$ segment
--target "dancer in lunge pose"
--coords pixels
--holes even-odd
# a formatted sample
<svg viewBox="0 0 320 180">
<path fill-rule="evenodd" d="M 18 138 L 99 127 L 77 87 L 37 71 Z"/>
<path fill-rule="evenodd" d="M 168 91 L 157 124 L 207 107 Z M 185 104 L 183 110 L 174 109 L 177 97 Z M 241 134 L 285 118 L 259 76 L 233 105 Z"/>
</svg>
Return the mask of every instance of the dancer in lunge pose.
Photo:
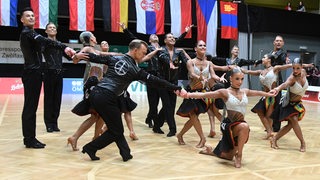
<svg viewBox="0 0 320 180">
<path fill-rule="evenodd" d="M 211 146 L 206 146 L 204 150 L 200 151 L 201 154 L 211 155 L 219 157 L 224 159 L 231 160 L 235 159 L 234 165 L 237 169 L 241 167 L 242 155 L 244 145 L 248 140 L 250 131 L 249 126 L 244 119 L 244 117 L 248 102 L 247 96 L 275 96 L 275 91 L 266 92 L 240 88 L 243 82 L 244 76 L 239 67 L 235 67 L 231 72 L 230 81 L 231 86 L 226 89 L 220 89 L 216 91 L 205 92 L 203 93 L 199 92 L 189 93 L 189 92 L 185 94 L 180 96 L 184 98 L 222 98 L 225 103 L 227 112 L 227 117 L 223 120 L 221 124 L 222 138 L 214 150 Z"/>
<path fill-rule="evenodd" d="M 287 91 L 289 98 L 287 98 L 288 103 L 286 106 L 284 105 L 285 101 L 282 101 L 279 107 L 272 113 L 272 117 L 279 118 L 280 122 L 287 121 L 287 125 L 283 126 L 276 135 L 272 138 L 271 143 L 271 148 L 278 149 L 277 141 L 286 134 L 292 129 L 300 142 L 300 151 L 305 153 L 306 149 L 306 145 L 303 136 L 301 128 L 298 121 L 301 121 L 305 114 L 305 108 L 302 103 L 302 99 L 308 87 L 308 82 L 306 78 L 306 72 L 303 68 L 302 61 L 300 58 L 295 58 L 292 63 L 292 67 L 293 71 L 286 81 L 274 89 L 278 93 L 289 86 L 289 90 Z"/>
</svg>

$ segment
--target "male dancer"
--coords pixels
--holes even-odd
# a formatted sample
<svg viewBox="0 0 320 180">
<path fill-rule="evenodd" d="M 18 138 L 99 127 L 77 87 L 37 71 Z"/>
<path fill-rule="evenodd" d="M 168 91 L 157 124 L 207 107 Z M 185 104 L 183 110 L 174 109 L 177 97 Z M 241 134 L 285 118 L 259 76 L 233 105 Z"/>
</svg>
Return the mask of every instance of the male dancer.
<svg viewBox="0 0 320 180">
<path fill-rule="evenodd" d="M 58 118 L 60 114 L 61 102 L 62 97 L 63 81 L 63 70 L 62 55 L 69 60 L 72 59 L 66 55 L 61 49 L 58 49 L 53 46 L 49 46 L 44 49 L 43 54 L 45 60 L 44 65 L 44 80 L 43 78 L 44 86 L 44 120 L 46 127 L 47 132 L 59 132 L 60 130 L 58 127 Z M 46 25 L 46 29 L 45 31 L 49 39 L 56 41 L 57 28 L 55 24 L 50 22 Z"/>
<path fill-rule="evenodd" d="M 20 35 L 20 47 L 24 57 L 24 68 L 22 76 L 22 80 L 24 88 L 24 103 L 22 115 L 22 128 L 24 137 L 23 141 L 26 148 L 44 148 L 45 144 L 40 142 L 36 138 L 36 113 L 38 105 L 42 83 L 42 78 L 43 72 L 41 67 L 42 59 L 42 54 L 41 50 L 46 47 L 51 46 L 64 51 L 68 56 L 72 56 L 76 52 L 70 48 L 59 42 L 51 40 L 42 36 L 34 31 L 35 18 L 33 10 L 29 7 L 22 10 L 21 15 L 21 22 L 23 23 L 23 27 L 22 31 Z"/>
<path fill-rule="evenodd" d="M 132 81 L 140 80 L 145 82 L 149 85 L 157 86 L 159 88 L 166 88 L 173 91 L 176 90 L 180 91 L 181 87 L 161 79 L 146 72 L 137 66 L 137 64 L 141 63 L 147 52 L 147 43 L 137 39 L 130 42 L 129 47 L 129 52 L 124 56 L 117 58 L 110 56 L 98 56 L 93 54 L 89 54 L 91 62 L 102 63 L 108 65 L 108 70 L 105 76 L 91 92 L 89 99 L 92 106 L 104 120 L 108 128 L 102 135 L 84 146 L 82 152 L 88 154 L 92 160 L 99 160 L 100 158 L 96 156 L 96 152 L 114 142 L 116 143 L 118 147 L 123 160 L 126 161 L 133 159 L 127 142 L 123 134 L 124 130 L 121 117 L 121 112 L 118 103 L 118 97 L 125 91 Z M 85 55 L 80 53 L 74 56 L 74 60 L 86 59 Z"/>
</svg>

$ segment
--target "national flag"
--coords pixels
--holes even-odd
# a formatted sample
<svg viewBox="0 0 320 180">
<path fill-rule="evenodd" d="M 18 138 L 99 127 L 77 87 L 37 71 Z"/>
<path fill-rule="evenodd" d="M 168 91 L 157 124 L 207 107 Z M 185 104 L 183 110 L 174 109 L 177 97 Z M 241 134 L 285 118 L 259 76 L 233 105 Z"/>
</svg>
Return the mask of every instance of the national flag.
<svg viewBox="0 0 320 180">
<path fill-rule="evenodd" d="M 190 26 L 192 23 L 191 3 L 191 0 L 171 0 L 170 3 L 171 23 L 171 32 L 175 37 L 179 37 L 181 34 L 185 32 L 185 27 Z M 191 29 L 184 38 L 191 38 L 192 32 L 191 34 Z"/>
<path fill-rule="evenodd" d="M 69 0 L 69 5 L 70 23 L 69 28 L 70 30 L 83 31 L 94 31 L 94 0 Z"/>
<path fill-rule="evenodd" d="M 165 4 L 165 0 L 135 0 L 136 13 L 137 19 L 137 32 L 147 34 L 164 34 L 164 20 Z"/>
<path fill-rule="evenodd" d="M 57 25 L 58 21 L 57 22 L 58 12 L 58 0 L 30 0 L 30 3 L 31 7 L 33 10 L 35 18 L 35 23 L 34 28 L 37 29 L 45 29 L 45 26 L 50 22 L 52 22 Z"/>
<path fill-rule="evenodd" d="M 127 28 L 128 26 L 128 0 L 103 0 L 102 3 L 102 7 L 104 26 L 104 30 L 114 32 L 123 32 L 121 26 L 120 28 L 119 22 L 124 23 Z"/>
<path fill-rule="evenodd" d="M 237 18 L 238 8 L 238 4 L 230 2 L 228 2 L 220 1 L 221 20 L 221 38 L 226 39 L 232 39 L 237 40 L 238 38 L 238 25 Z"/>
<path fill-rule="evenodd" d="M 0 0 L 0 25 L 3 26 L 9 26 L 18 27 L 17 18 L 17 14 L 18 0 Z"/>
<path fill-rule="evenodd" d="M 217 16 L 218 16 L 217 0 L 196 0 L 196 6 L 197 26 L 197 32 L 198 36 L 197 38 L 198 40 L 202 40 L 206 42 L 207 52 L 211 54 L 212 56 L 216 56 L 216 49 L 218 20 Z"/>
</svg>

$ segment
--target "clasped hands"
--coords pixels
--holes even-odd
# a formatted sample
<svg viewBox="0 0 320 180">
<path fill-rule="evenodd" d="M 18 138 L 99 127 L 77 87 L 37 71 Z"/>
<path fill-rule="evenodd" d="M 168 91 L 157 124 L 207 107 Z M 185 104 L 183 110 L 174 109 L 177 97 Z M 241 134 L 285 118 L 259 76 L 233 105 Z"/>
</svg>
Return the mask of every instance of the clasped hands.
<svg viewBox="0 0 320 180">
<path fill-rule="evenodd" d="M 189 98 L 188 93 L 183 87 L 181 90 L 175 90 L 174 93 L 178 96 L 184 98 Z"/>
</svg>

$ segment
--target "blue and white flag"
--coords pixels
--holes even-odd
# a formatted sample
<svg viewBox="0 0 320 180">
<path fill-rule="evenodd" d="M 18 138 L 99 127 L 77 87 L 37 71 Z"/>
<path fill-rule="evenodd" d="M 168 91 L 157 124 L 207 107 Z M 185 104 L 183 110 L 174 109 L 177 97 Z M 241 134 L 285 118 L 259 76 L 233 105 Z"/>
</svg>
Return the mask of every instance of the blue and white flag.
<svg viewBox="0 0 320 180">
<path fill-rule="evenodd" d="M 0 0 L 0 21 L 1 19 L 0 25 L 3 26 L 9 26 L 18 27 L 17 18 L 17 12 L 18 0 Z"/>
</svg>

